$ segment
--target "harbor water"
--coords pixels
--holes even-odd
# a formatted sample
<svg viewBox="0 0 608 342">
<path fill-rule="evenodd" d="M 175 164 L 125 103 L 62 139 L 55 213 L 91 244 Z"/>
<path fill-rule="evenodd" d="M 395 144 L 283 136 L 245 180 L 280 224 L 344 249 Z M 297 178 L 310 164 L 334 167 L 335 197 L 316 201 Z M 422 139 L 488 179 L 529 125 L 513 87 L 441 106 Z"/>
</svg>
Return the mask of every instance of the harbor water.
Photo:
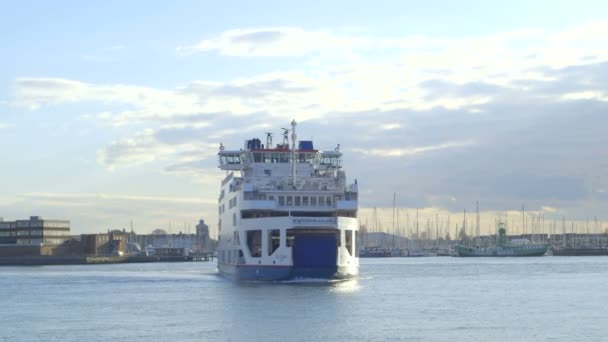
<svg viewBox="0 0 608 342">
<path fill-rule="evenodd" d="M 342 341 L 455 341 L 466 340 L 489 341 L 605 341 L 608 337 L 608 257 L 467 258 L 430 257 L 413 258 L 362 259 L 359 279 L 331 282 L 310 280 L 279 283 L 234 283 L 217 276 L 215 264 L 207 262 L 25 267 L 0 267 L 0 341 Z"/>
</svg>

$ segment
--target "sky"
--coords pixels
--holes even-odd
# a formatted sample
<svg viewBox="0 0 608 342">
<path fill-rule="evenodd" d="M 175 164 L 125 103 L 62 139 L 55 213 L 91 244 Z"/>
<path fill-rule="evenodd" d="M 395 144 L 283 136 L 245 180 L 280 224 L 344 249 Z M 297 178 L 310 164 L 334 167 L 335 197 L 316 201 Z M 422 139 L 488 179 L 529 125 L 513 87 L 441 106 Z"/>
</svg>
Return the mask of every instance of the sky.
<svg viewBox="0 0 608 342">
<path fill-rule="evenodd" d="M 526 208 L 531 214 L 580 220 L 593 217 L 608 221 L 608 149 L 608 3 L 604 1 L 449 1 L 330 1 L 230 1 L 216 2 L 106 1 L 92 4 L 79 1 L 7 1 L 0 3 L 0 214 L 6 221 L 37 215 L 47 218 L 69 219 L 75 233 L 96 232 L 132 226 L 142 234 L 158 228 L 191 233 L 200 217 L 216 227 L 219 183 L 224 173 L 216 167 L 219 143 L 238 149 L 247 138 L 263 138 L 266 131 L 278 132 L 296 118 L 300 139 L 314 139 L 316 148 L 331 150 L 340 143 L 347 177 L 359 180 L 361 220 L 369 219 L 373 208 L 391 208 L 394 194 L 398 208 L 448 216 L 474 210 L 476 200 L 487 220 Z"/>
</svg>

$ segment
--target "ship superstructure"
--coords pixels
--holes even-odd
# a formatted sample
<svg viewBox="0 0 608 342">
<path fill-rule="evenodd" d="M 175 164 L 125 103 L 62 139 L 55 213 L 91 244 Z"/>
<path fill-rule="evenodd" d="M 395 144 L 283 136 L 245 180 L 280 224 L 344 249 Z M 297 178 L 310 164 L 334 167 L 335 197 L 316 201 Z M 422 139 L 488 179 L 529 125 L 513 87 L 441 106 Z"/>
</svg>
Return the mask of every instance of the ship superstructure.
<svg viewBox="0 0 608 342">
<path fill-rule="evenodd" d="M 238 150 L 227 150 L 221 145 L 218 155 L 220 168 L 228 172 L 222 183 L 218 202 L 219 218 L 218 270 L 222 273 L 239 280 L 284 280 L 298 278 L 345 278 L 357 275 L 359 263 L 356 237 L 359 226 L 357 218 L 358 202 L 358 186 L 356 181 L 352 184 L 347 184 L 346 176 L 341 164 L 342 154 L 338 146 L 332 151 L 321 151 L 314 149 L 313 141 L 297 141 L 296 122 L 292 121 L 291 129 L 284 129 L 282 142 L 274 145 L 271 133 L 267 133 L 265 145 L 257 138 L 247 140 L 243 148 Z"/>
</svg>

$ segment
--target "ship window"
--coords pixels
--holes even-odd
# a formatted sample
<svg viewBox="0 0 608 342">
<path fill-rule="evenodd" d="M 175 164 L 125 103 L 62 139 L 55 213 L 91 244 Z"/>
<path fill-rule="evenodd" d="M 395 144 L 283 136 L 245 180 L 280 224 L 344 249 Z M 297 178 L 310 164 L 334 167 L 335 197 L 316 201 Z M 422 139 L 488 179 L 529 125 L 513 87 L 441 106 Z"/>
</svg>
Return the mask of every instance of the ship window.
<svg viewBox="0 0 608 342">
<path fill-rule="evenodd" d="M 304 153 L 300 152 L 299 154 L 298 152 L 298 162 L 301 163 L 310 163 L 314 160 L 315 156 L 315 154 L 313 153 Z"/>
<path fill-rule="evenodd" d="M 231 164 L 239 164 L 241 163 L 240 156 L 238 155 L 223 155 L 221 156 L 220 157 L 220 161 L 222 165 Z"/>
<path fill-rule="evenodd" d="M 268 198 L 268 200 L 274 200 L 274 196 L 273 195 L 269 195 Z"/>
<path fill-rule="evenodd" d="M 322 207 L 325 205 L 324 197 L 319 197 L 318 202 L 318 204 L 321 208 Z"/>
<path fill-rule="evenodd" d="M 254 162 L 258 163 L 261 162 L 262 162 L 262 153 L 254 153 Z"/>
<path fill-rule="evenodd" d="M 237 221 L 236 217 L 236 213 L 233 213 L 233 226 L 236 226 L 236 221 Z"/>
<path fill-rule="evenodd" d="M 295 235 L 292 230 L 287 230 L 286 238 L 287 238 L 286 242 L 286 246 L 288 247 L 292 247 L 294 245 L 295 239 Z"/>
<path fill-rule="evenodd" d="M 310 197 L 310 205 L 314 207 L 315 206 L 317 205 L 317 198 L 313 196 L 314 197 Z"/>
<path fill-rule="evenodd" d="M 287 196 L 287 206 L 292 206 L 293 204 L 293 196 Z"/>
<path fill-rule="evenodd" d="M 264 172 L 266 176 L 271 176 L 271 170 L 267 169 L 265 169 Z"/>
<path fill-rule="evenodd" d="M 268 249 L 269 247 L 268 253 L 269 257 L 271 255 L 279 248 L 280 244 L 280 230 L 276 229 L 274 230 L 270 230 L 268 233 Z"/>
<path fill-rule="evenodd" d="M 345 230 L 345 246 L 351 256 L 353 255 L 352 246 L 353 248 L 353 231 L 351 230 Z"/>
<path fill-rule="evenodd" d="M 327 196 L 326 199 L 326 204 L 327 206 L 331 206 L 332 204 L 332 200 L 330 196 Z"/>
<path fill-rule="evenodd" d="M 340 157 L 334 156 L 323 156 L 320 161 L 320 165 L 332 167 L 336 167 L 340 166 L 341 162 Z"/>
<path fill-rule="evenodd" d="M 254 230 L 250 231 L 247 231 L 247 246 L 252 257 L 261 257 L 261 230 Z"/>
<path fill-rule="evenodd" d="M 302 206 L 308 206 L 308 196 L 303 196 L 302 199 Z"/>
<path fill-rule="evenodd" d="M 285 197 L 283 196 L 279 196 L 278 198 L 279 206 L 284 206 L 285 204 Z"/>
<path fill-rule="evenodd" d="M 301 204 L 301 197 L 299 196 L 295 196 L 295 206 L 300 206 Z"/>
</svg>

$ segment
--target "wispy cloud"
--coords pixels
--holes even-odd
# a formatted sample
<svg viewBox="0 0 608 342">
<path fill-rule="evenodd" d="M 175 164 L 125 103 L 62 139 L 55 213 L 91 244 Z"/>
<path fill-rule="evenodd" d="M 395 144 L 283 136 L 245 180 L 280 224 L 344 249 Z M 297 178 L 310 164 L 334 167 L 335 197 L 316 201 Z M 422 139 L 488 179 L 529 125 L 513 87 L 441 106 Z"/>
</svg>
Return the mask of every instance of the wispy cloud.
<svg viewBox="0 0 608 342">
<path fill-rule="evenodd" d="M 18 78 L 14 84 L 14 103 L 32 109 L 55 105 L 90 102 L 113 108 L 86 115 L 115 126 L 220 113 L 237 116 L 253 115 L 262 111 L 271 117 L 283 117 L 287 112 L 301 120 L 321 118 L 333 113 L 404 109 L 427 111 L 437 108 L 452 109 L 465 109 L 473 113 L 480 112 L 479 107 L 514 93 L 519 97 L 548 96 L 555 100 L 590 99 L 605 100 L 606 94 L 599 88 L 582 84 L 547 94 L 542 88 L 530 89 L 528 82 L 559 83 L 554 71 L 560 68 L 596 64 L 608 59 L 608 23 L 596 22 L 556 32 L 536 29 L 519 30 L 488 35 L 459 38 L 446 38 L 421 36 L 389 37 L 362 35 L 358 37 L 289 27 L 230 30 L 196 45 L 196 51 L 218 51 L 223 54 L 264 55 L 300 54 L 312 51 L 334 51 L 346 47 L 359 51 L 356 59 L 319 59 L 313 56 L 293 70 L 266 73 L 226 81 L 194 80 L 173 89 L 158 89 L 136 85 L 114 84 L 98 84 L 58 78 Z"/>
<path fill-rule="evenodd" d="M 417 155 L 447 149 L 465 147 L 473 145 L 475 142 L 472 140 L 467 140 L 463 141 L 455 141 L 443 143 L 435 145 L 406 147 L 402 148 L 388 148 L 384 149 L 380 148 L 367 149 L 359 148 L 353 148 L 352 151 L 357 153 L 361 153 L 368 156 L 389 157 L 400 157 Z"/>
<path fill-rule="evenodd" d="M 222 55 L 241 56 L 294 56 L 306 54 L 311 52 L 329 49 L 346 49 L 355 47 L 358 43 L 356 38 L 343 37 L 320 31 L 308 31 L 295 27 L 270 27 L 269 28 L 235 29 L 222 32 L 219 36 L 204 40 L 191 46 L 179 47 L 179 52 L 206 51 L 216 51 Z"/>
<path fill-rule="evenodd" d="M 215 204 L 216 201 L 203 198 L 184 197 L 153 196 L 118 194 L 96 193 L 63 193 L 41 192 L 32 192 L 30 193 L 26 193 L 22 196 L 29 199 L 52 200 L 56 200 L 60 202 L 70 201 L 70 203 L 85 200 L 109 200 L 124 201 L 147 202 L 160 202 L 171 203 L 194 204 Z"/>
<path fill-rule="evenodd" d="M 602 91 L 593 91 L 589 90 L 591 91 L 575 92 L 567 93 L 562 95 L 562 99 L 567 100 L 594 100 L 599 101 L 608 102 L 608 92 Z"/>
</svg>

